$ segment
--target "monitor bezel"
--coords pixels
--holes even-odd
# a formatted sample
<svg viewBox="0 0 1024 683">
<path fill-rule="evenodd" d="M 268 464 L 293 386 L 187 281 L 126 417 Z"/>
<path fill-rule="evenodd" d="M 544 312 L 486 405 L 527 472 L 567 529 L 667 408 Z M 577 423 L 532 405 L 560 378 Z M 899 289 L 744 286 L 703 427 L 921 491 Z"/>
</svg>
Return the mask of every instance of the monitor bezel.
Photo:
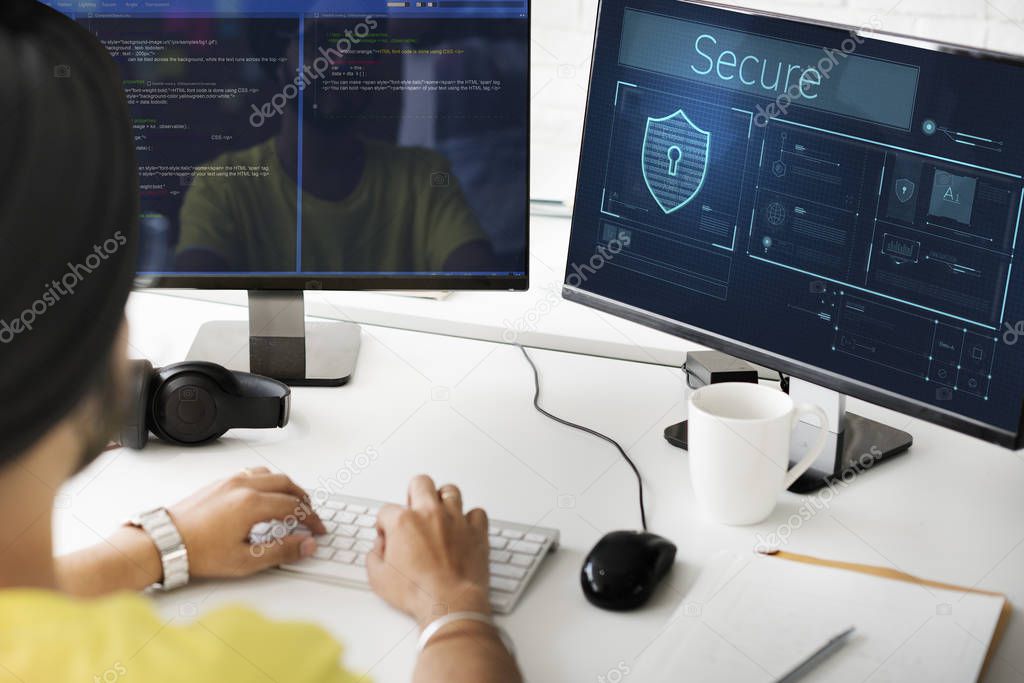
<svg viewBox="0 0 1024 683">
<path fill-rule="evenodd" d="M 864 401 L 951 429 L 1016 451 L 1024 448 L 1024 395 L 1017 431 L 1013 432 L 865 383 L 792 358 L 763 349 L 606 297 L 567 284 L 569 272 L 568 265 L 562 291 L 565 299 L 696 343 L 778 371 L 782 373 Z M 877 30 L 867 30 L 847 25 L 743 7 L 736 7 L 706 0 L 675 0 L 680 3 L 708 7 L 734 13 L 790 21 L 813 26 L 842 30 L 866 38 L 885 41 L 933 51 L 1024 67 L 1024 58 L 1006 53 Z M 585 143 L 590 110 L 594 70 L 597 66 L 596 54 L 605 0 L 599 0 L 594 35 L 577 181 L 576 196 L 580 194 L 583 160 L 582 148 Z"/>
<path fill-rule="evenodd" d="M 284 273 L 280 275 L 220 274 L 187 273 L 183 274 L 137 274 L 136 283 L 139 289 L 163 289 L 250 290 L 273 291 L 505 291 L 529 291 L 531 274 L 530 253 L 531 235 L 530 190 L 531 186 L 532 138 L 532 64 L 533 0 L 527 0 L 527 60 L 525 92 L 526 140 L 526 171 L 523 200 L 525 221 L 524 260 L 522 274 L 504 275 L 473 274 L 459 275 L 436 273 L 391 275 L 383 274 L 320 274 Z"/>
</svg>

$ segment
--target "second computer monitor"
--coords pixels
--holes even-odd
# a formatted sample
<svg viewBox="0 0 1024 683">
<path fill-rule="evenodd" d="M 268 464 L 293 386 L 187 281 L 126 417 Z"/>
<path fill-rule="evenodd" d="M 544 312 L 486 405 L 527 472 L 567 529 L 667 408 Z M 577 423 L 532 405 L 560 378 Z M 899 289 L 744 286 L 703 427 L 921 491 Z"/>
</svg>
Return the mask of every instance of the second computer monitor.
<svg viewBox="0 0 1024 683">
<path fill-rule="evenodd" d="M 566 278 L 566 296 L 666 330 L 824 386 L 1011 446 L 1020 446 L 1024 384 L 1024 273 L 1018 252 L 1024 185 L 1024 131 L 1012 113 L 1024 110 L 1024 65 L 1007 56 L 933 45 L 883 34 L 884 24 L 844 29 L 699 3 L 668 0 L 602 0 Z"/>
<path fill-rule="evenodd" d="M 99 38 L 120 67 L 136 134 L 143 224 L 141 275 L 151 285 L 248 289 L 525 288 L 527 280 L 529 69 L 529 1 L 243 0 L 228 3 L 202 0 L 145 3 L 117 0 L 101 3 L 73 0 L 51 4 L 76 18 Z"/>
</svg>

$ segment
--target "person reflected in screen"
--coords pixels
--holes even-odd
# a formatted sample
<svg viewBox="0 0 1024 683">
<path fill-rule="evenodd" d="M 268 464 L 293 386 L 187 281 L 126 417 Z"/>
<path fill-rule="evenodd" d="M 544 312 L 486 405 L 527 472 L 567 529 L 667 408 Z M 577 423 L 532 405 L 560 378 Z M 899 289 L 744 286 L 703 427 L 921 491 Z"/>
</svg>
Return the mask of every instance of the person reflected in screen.
<svg viewBox="0 0 1024 683">
<path fill-rule="evenodd" d="M 200 167 L 182 206 L 176 268 L 186 272 L 295 272 L 297 265 L 296 251 L 300 248 L 302 273 L 457 273 L 490 272 L 496 267 L 493 249 L 443 155 L 424 148 L 399 146 L 393 142 L 401 113 L 401 96 L 389 84 L 401 78 L 401 56 L 379 54 L 381 38 L 388 36 L 384 18 L 355 21 L 307 21 L 303 47 L 296 31 L 284 32 L 272 25 L 255 24 L 249 31 L 254 53 L 271 61 L 264 63 L 278 94 L 298 95 L 289 99 L 278 96 L 276 109 L 265 104 L 249 123 L 280 131 L 262 144 L 216 158 L 206 168 L 241 167 L 266 170 L 242 177 L 221 177 Z M 297 228 L 298 178 L 301 165 L 301 247 Z M 297 74 L 304 74 L 303 93 L 294 88 Z"/>
<path fill-rule="evenodd" d="M 344 667 L 341 644 L 312 624 L 276 623 L 245 607 L 201 608 L 212 588 L 192 594 L 200 614 L 159 615 L 139 592 L 165 581 L 161 553 L 147 531 L 124 523 L 98 544 L 54 558 L 52 530 L 72 523 L 91 538 L 94 519 L 81 495 L 97 478 L 117 476 L 107 463 L 77 482 L 74 510 L 55 520 L 54 507 L 63 487 L 102 453 L 120 424 L 130 385 L 125 310 L 138 256 L 139 188 L 130 115 L 116 64 L 95 37 L 68 17 L 34 0 L 4 0 L 0 5 L 0 98 L 5 115 L 0 137 L 0 227 L 0 393 L 5 399 L 0 421 L 0 681 L 43 683 L 103 680 L 204 683 L 275 681 L 294 683 L 351 683 L 370 680 Z M 442 626 L 419 653 L 412 678 L 419 683 L 519 683 L 522 677 L 498 630 L 489 622 L 488 520 L 482 509 L 464 511 L 460 490 L 419 475 L 410 483 L 406 506 L 384 506 L 378 513 L 378 536 L 366 562 L 370 585 L 384 601 L 413 618 L 420 627 Z M 189 581 L 238 578 L 313 556 L 325 528 L 307 494 L 285 475 L 255 465 L 160 511 L 183 539 Z M 251 544 L 250 531 L 257 522 L 301 518 L 309 531 Z M 484 621 L 463 619 L 438 624 L 439 610 L 476 613 Z M 322 609 L 346 611 L 344 591 L 324 599 Z M 410 635 L 404 626 L 393 635 L 396 646 Z"/>
</svg>

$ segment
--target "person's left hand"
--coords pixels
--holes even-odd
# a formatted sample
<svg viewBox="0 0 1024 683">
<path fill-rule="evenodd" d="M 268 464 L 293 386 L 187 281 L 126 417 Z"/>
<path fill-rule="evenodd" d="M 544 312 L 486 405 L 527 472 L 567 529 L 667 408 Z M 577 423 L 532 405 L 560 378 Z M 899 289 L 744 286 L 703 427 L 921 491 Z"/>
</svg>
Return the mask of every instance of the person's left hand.
<svg viewBox="0 0 1024 683">
<path fill-rule="evenodd" d="M 256 523 L 273 520 L 302 524 L 316 535 L 327 533 L 322 522 L 312 508 L 308 494 L 285 475 L 272 473 L 265 467 L 249 469 L 231 478 L 206 487 L 168 509 L 184 541 L 189 557 L 190 575 L 195 578 L 219 578 L 247 576 L 268 568 L 297 561 L 313 554 L 317 546 L 314 538 L 308 534 L 298 533 L 273 539 L 266 544 L 252 545 L 249 541 L 250 530 Z"/>
</svg>

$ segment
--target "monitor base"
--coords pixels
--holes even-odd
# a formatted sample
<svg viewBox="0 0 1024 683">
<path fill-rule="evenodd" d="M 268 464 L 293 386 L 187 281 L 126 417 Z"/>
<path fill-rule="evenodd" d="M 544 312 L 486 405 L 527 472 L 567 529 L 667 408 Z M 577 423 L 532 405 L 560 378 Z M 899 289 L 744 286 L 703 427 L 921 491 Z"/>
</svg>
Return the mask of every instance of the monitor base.
<svg viewBox="0 0 1024 683">
<path fill-rule="evenodd" d="M 312 386 L 335 387 L 347 384 L 354 373 L 361 344 L 361 328 L 358 324 L 343 322 L 305 322 L 303 296 L 301 292 L 249 292 L 250 321 L 212 321 L 202 325 L 188 354 L 188 360 L 214 362 L 230 369 L 267 376 L 293 386 Z"/>
<path fill-rule="evenodd" d="M 836 467 L 831 473 L 812 468 L 794 482 L 789 491 L 800 494 L 813 493 L 832 484 L 847 482 L 853 477 L 866 471 L 881 461 L 906 452 L 913 443 L 913 437 L 908 433 L 873 420 L 848 412 L 845 416 L 844 430 L 842 434 L 829 434 L 831 444 L 826 443 L 826 452 L 836 453 Z M 667 427 L 664 431 L 664 437 L 671 445 L 687 451 L 688 431 L 687 420 Z"/>
<path fill-rule="evenodd" d="M 798 404 L 803 403 L 819 406 L 825 412 L 826 425 L 797 421 L 791 440 L 790 464 L 798 463 L 815 442 L 822 427 L 826 430 L 826 443 L 824 449 L 807 472 L 788 489 L 796 493 L 811 493 L 840 482 L 845 485 L 853 477 L 873 467 L 878 462 L 907 451 L 913 443 L 913 437 L 908 433 L 879 422 L 846 411 L 846 397 L 832 390 L 795 378 L 789 378 L 787 394 Z M 683 449 L 687 448 L 688 437 L 687 424 L 683 422 L 666 428 L 665 437 L 671 444 Z"/>
</svg>

